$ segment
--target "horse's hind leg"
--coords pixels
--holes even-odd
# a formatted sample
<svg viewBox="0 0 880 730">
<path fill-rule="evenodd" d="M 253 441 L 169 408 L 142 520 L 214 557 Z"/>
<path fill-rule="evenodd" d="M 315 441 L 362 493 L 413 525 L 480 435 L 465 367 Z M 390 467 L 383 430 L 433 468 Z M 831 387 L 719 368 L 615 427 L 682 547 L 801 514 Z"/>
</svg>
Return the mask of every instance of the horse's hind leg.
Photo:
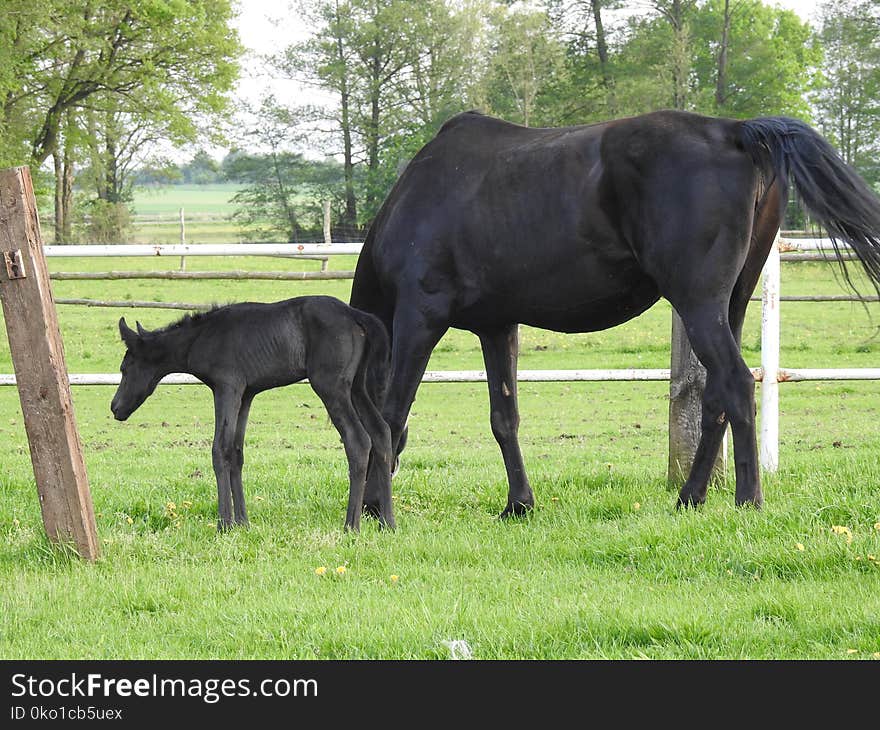
<svg viewBox="0 0 880 730">
<path fill-rule="evenodd" d="M 761 272 L 780 225 L 779 186 L 775 182 L 768 189 L 757 212 L 746 260 L 733 288 L 729 305 L 729 325 L 738 349 L 740 349 L 742 330 L 750 298 L 760 278 Z M 727 421 L 714 403 L 718 396 L 711 391 L 704 399 L 702 424 L 703 428 L 691 473 L 680 493 L 679 505 L 699 505 L 705 501 L 709 479 L 727 426 Z M 760 503 L 761 497 L 759 490 L 754 498 L 744 500 L 748 502 Z"/>
<path fill-rule="evenodd" d="M 486 368 L 490 402 L 490 419 L 492 431 L 501 450 L 508 479 L 509 489 L 507 504 L 501 517 L 523 514 L 534 506 L 534 495 L 528 481 L 518 440 L 519 414 L 518 410 L 517 391 L 518 325 L 512 325 L 496 332 L 479 334 Z"/>
<path fill-rule="evenodd" d="M 755 422 L 754 377 L 741 356 L 738 344 L 728 323 L 726 307 L 707 307 L 691 311 L 680 312 L 694 351 L 707 370 L 707 381 L 704 393 L 702 421 L 703 433 L 690 475 L 679 496 L 679 503 L 685 505 L 699 503 L 705 499 L 706 486 L 724 429 L 728 419 L 733 431 L 737 505 L 750 504 L 760 506 L 763 501 L 758 470 Z"/>
<path fill-rule="evenodd" d="M 370 437 L 362 424 L 351 400 L 352 376 L 330 371 L 319 366 L 309 370 L 309 381 L 312 387 L 323 403 L 334 426 L 339 433 L 342 440 L 348 463 L 349 477 L 349 497 L 345 523 L 345 527 L 353 531 L 359 531 L 371 444 Z"/>
<path fill-rule="evenodd" d="M 235 462 L 235 440 L 239 409 L 241 404 L 241 392 L 230 388 L 216 388 L 214 392 L 215 427 L 212 450 L 212 461 L 217 484 L 218 498 L 218 530 L 223 531 L 233 525 L 232 475 Z"/>
</svg>

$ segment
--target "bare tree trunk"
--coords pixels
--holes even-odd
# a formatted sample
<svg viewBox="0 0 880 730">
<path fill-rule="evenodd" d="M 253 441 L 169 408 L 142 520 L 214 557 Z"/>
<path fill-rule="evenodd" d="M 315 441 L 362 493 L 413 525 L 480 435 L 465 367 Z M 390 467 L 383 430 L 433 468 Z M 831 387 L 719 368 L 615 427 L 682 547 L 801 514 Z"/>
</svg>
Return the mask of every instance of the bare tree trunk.
<svg viewBox="0 0 880 730">
<path fill-rule="evenodd" d="M 340 77 L 341 127 L 343 138 L 343 170 L 345 186 L 345 209 L 341 223 L 344 227 L 357 228 L 357 205 L 354 187 L 354 168 L 352 142 L 352 127 L 350 105 L 350 95 L 348 78 L 344 69 Z M 335 39 L 336 45 L 337 60 L 343 68 L 347 69 L 345 50 L 342 32 L 338 31 Z M 336 8 L 336 21 L 340 20 L 338 2 Z"/>
<path fill-rule="evenodd" d="M 61 200 L 62 206 L 62 237 L 64 242 L 69 243 L 73 241 L 72 226 L 73 192 L 73 186 L 74 176 L 71 144 L 66 139 L 63 159 Z"/>
<path fill-rule="evenodd" d="M 727 84 L 727 72 L 729 45 L 729 38 L 731 21 L 730 6 L 729 0 L 725 0 L 724 5 L 724 9 L 722 33 L 718 57 L 715 97 L 716 111 L 720 111 L 725 103 L 727 96 L 726 90 Z"/>
<path fill-rule="evenodd" d="M 60 244 L 65 243 L 63 235 L 63 198 L 62 194 L 63 180 L 63 164 L 61 154 L 56 148 L 52 154 L 54 174 L 54 244 Z"/>
<path fill-rule="evenodd" d="M 606 36 L 601 14 L 602 0 L 591 0 L 591 6 L 595 25 L 597 49 L 603 86 L 606 92 L 606 101 L 609 113 L 615 116 L 617 107 L 614 80 L 609 69 L 609 59 Z"/>
</svg>

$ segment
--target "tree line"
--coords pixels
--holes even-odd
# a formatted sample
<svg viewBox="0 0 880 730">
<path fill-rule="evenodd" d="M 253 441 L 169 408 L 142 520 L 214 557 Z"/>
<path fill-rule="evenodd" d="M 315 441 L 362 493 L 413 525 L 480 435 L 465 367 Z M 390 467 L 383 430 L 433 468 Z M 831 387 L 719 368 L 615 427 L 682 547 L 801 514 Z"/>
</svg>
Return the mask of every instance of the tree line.
<svg viewBox="0 0 880 730">
<path fill-rule="evenodd" d="M 352 236 L 364 230 L 410 157 L 455 113 L 474 108 L 530 127 L 589 123 L 666 107 L 740 118 L 784 113 L 814 123 L 871 184 L 880 184 L 880 3 L 876 0 L 825 0 L 814 28 L 790 11 L 755 0 L 532 0 L 299 0 L 291 9 L 310 35 L 265 59 L 275 75 L 320 89 L 328 103 L 305 105 L 269 96 L 248 115 L 249 122 L 216 173 L 241 183 L 236 217 L 254 235 L 299 240 L 317 226 L 320 201 L 331 200 L 334 227 Z M 242 48 L 230 27 L 235 9 L 225 0 L 90 3 L 53 0 L 37 8 L 20 0 L 6 0 L 0 15 L 0 98 L 6 98 L 0 122 L 0 163 L 53 162 L 56 218 L 64 231 L 73 171 L 82 199 L 107 211 L 124 210 L 139 142 L 158 138 L 189 143 L 231 112 L 230 94 Z M 161 166 L 146 166 L 140 159 L 141 173 L 159 175 Z M 789 225 L 798 225 L 800 213 L 792 206 Z"/>
</svg>

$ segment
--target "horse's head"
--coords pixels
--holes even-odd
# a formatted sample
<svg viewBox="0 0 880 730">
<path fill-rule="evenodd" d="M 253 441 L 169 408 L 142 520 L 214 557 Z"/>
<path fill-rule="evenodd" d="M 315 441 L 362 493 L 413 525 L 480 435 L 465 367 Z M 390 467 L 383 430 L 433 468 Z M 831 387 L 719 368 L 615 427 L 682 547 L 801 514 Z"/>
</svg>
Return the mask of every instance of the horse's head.
<svg viewBox="0 0 880 730">
<path fill-rule="evenodd" d="M 164 374 L 161 364 L 161 357 L 157 357 L 157 347 L 150 341 L 149 334 L 137 322 L 137 331 L 132 330 L 122 317 L 119 321 L 120 335 L 127 348 L 120 367 L 122 379 L 109 407 L 117 420 L 125 421 L 153 392 Z"/>
</svg>

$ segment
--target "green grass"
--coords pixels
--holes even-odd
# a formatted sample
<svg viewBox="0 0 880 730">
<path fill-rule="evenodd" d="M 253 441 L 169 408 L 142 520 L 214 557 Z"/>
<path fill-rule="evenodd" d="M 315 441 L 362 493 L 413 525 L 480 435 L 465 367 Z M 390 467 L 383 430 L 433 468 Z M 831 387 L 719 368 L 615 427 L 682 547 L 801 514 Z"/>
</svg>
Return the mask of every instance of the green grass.
<svg viewBox="0 0 880 730">
<path fill-rule="evenodd" d="M 210 457 L 213 418 L 210 392 L 202 386 L 162 386 L 127 423 L 115 423 L 108 410 L 113 388 L 86 386 L 72 389 L 104 554 L 94 566 L 49 547 L 44 536 L 16 390 L 0 388 L 0 585 L 0 659 L 24 658 L 448 658 L 445 640 L 465 639 L 477 658 L 872 659 L 880 652 L 880 518 L 880 383 L 808 383 L 782 385 L 780 471 L 764 477 L 765 508 L 734 509 L 732 477 L 711 491 L 706 505 L 698 511 L 676 512 L 675 491 L 666 485 L 667 383 L 523 383 L 520 387 L 522 448 L 539 506 L 525 519 L 503 522 L 495 518 L 505 503 L 507 479 L 489 425 L 485 384 L 426 384 L 420 388 L 411 416 L 409 442 L 394 487 L 398 531 L 387 534 L 367 519 L 359 536 L 341 530 L 348 486 L 342 446 L 316 396 L 303 384 L 264 393 L 253 404 L 244 475 L 252 527 L 222 535 L 215 533 L 216 497 Z M 564 335 L 523 328 L 520 368 L 668 367 L 669 307 L 661 303 L 635 321 L 605 333 Z M 876 305 L 783 304 L 783 367 L 877 366 Z M 330 293 L 347 300 L 350 282 L 122 282 L 53 282 L 56 297 L 212 302 Z M 58 307 L 69 371 L 114 372 L 123 353 L 115 323 L 121 314 L 155 328 L 180 315 L 172 311 Z M 429 368 L 482 368 L 477 338 L 456 330 L 441 340 Z M 825 265 L 784 266 L 785 293 L 841 292 Z M 317 267 L 317 261 L 189 259 L 188 269 Z M 104 270 L 156 266 L 156 260 L 51 260 L 54 270 Z M 744 335 L 746 360 L 759 363 L 760 310 L 751 309 Z M 0 347 L 0 372 L 12 372 L 5 340 Z M 352 260 L 332 259 L 331 268 L 350 269 Z"/>
</svg>

